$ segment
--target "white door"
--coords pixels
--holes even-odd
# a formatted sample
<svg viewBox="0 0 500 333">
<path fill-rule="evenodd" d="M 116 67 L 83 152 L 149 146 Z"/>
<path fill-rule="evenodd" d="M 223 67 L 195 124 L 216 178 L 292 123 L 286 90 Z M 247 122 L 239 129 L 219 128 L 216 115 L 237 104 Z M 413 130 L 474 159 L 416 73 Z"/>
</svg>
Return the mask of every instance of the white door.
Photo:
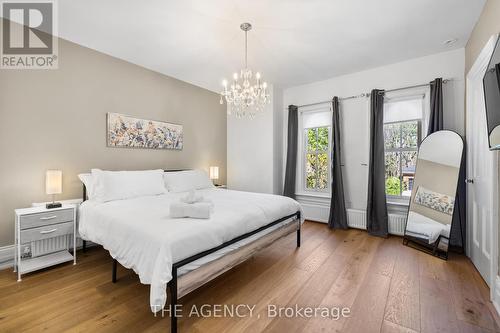
<svg viewBox="0 0 500 333">
<path fill-rule="evenodd" d="M 497 38 L 493 38 L 486 46 L 467 76 L 467 128 L 466 132 L 467 144 L 467 205 L 468 255 L 490 288 L 493 282 L 492 278 L 496 277 L 497 257 L 497 198 L 497 164 L 496 153 L 489 150 L 488 142 L 483 85 L 482 80 Z"/>
</svg>

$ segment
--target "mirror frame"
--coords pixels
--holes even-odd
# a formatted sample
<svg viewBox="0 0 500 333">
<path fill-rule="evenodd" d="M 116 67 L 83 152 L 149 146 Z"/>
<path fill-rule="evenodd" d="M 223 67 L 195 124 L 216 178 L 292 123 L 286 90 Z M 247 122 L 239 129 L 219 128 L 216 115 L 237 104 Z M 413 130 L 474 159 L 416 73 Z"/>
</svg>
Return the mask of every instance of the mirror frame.
<svg viewBox="0 0 500 333">
<path fill-rule="evenodd" d="M 455 200 L 455 204 L 452 216 L 452 221 L 450 227 L 450 237 L 447 237 L 440 235 L 434 244 L 429 244 L 421 239 L 407 235 L 406 233 L 411 203 L 413 196 L 413 189 L 411 194 L 406 214 L 406 218 L 403 239 L 403 244 L 405 245 L 421 251 L 437 257 L 444 260 L 448 260 L 448 254 L 450 247 L 449 241 L 451 237 L 451 231 L 454 225 L 457 221 L 453 221 L 453 217 L 455 214 L 455 209 L 458 209 L 457 204 L 459 203 L 456 199 L 458 196 L 459 180 L 461 169 L 465 155 L 465 142 L 462 136 L 455 131 L 451 130 L 440 130 L 426 136 L 419 144 L 418 149 L 417 160 L 415 170 L 415 176 L 417 175 L 418 169 L 418 163 L 421 145 L 428 137 L 435 133 L 445 131 L 455 133 L 460 139 L 462 143 L 462 155 L 460 160 L 459 171 L 457 176 Z M 446 252 L 437 247 L 442 237 L 448 239 L 448 247 Z M 458 218 L 460 219 L 460 214 L 458 214 Z M 459 223 L 461 229 L 461 221 Z"/>
</svg>

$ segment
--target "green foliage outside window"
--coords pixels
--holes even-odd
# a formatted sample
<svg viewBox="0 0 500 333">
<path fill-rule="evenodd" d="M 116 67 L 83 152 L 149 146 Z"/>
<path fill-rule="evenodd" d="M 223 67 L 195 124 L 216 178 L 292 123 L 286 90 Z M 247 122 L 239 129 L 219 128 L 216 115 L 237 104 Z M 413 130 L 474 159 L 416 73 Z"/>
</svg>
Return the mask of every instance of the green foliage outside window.
<svg viewBox="0 0 500 333">
<path fill-rule="evenodd" d="M 306 188 L 312 190 L 324 190 L 328 188 L 329 162 L 328 154 L 329 148 L 329 127 L 317 127 L 306 129 L 306 145 L 307 149 L 306 158 Z"/>
<path fill-rule="evenodd" d="M 399 178 L 395 177 L 390 177 L 386 179 L 386 194 L 391 195 L 398 196 L 400 195 L 400 191 L 401 183 Z"/>
<path fill-rule="evenodd" d="M 411 191 L 410 185 L 414 176 L 417 157 L 417 150 L 419 138 L 419 121 L 409 121 L 385 124 L 384 129 L 385 159 L 385 168 L 386 190 L 386 195 L 403 196 L 408 196 Z"/>
</svg>

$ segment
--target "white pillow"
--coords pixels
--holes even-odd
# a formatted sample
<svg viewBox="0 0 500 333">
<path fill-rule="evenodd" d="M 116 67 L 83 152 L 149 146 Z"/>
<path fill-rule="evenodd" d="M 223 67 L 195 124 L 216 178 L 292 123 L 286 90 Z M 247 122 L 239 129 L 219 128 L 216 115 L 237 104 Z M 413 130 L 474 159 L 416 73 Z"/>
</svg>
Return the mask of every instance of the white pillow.
<svg viewBox="0 0 500 333">
<path fill-rule="evenodd" d="M 105 202 L 109 201 L 133 198 L 143 196 L 149 196 L 163 194 L 166 192 L 163 180 L 163 170 L 128 171 L 105 171 L 98 169 L 92 169 L 92 178 L 93 182 L 92 189 L 94 199 L 100 202 Z"/>
<path fill-rule="evenodd" d="M 93 199 L 94 195 L 93 188 L 93 179 L 92 174 L 88 173 L 83 173 L 85 174 L 79 174 L 78 177 L 82 182 L 85 186 L 88 199 Z"/>
<path fill-rule="evenodd" d="M 165 186 L 168 191 L 173 192 L 183 192 L 192 190 L 209 188 L 213 188 L 214 186 L 208 175 L 205 171 L 201 170 L 187 170 L 189 171 L 169 172 L 164 173 Z"/>
</svg>

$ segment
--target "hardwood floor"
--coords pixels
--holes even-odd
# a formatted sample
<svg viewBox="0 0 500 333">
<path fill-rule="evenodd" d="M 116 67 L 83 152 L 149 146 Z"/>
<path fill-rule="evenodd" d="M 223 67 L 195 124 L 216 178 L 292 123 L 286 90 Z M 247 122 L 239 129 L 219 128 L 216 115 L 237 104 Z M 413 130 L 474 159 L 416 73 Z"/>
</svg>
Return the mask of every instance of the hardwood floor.
<svg viewBox="0 0 500 333">
<path fill-rule="evenodd" d="M 249 260 L 181 300 L 184 317 L 179 320 L 180 332 L 449 332 L 499 332 L 498 317 L 488 297 L 489 290 L 467 257 L 452 254 L 446 262 L 402 245 L 400 237 L 384 239 L 373 237 L 361 230 L 331 231 L 323 224 L 306 222 L 303 228 L 301 249 L 295 248 L 295 235 L 281 239 Z M 21 283 L 16 283 L 16 275 L 10 270 L 0 271 L 0 332 L 62 332 L 169 332 L 169 318 L 155 317 L 149 310 L 149 286 L 141 285 L 132 271 L 119 267 L 117 284 L 111 283 L 111 259 L 104 249 L 92 248 L 86 253 L 78 253 L 78 265 L 66 264 L 39 272 L 26 275 Z M 319 316 L 312 318 L 273 318 L 268 315 L 268 304 L 280 306 L 349 307 L 351 316 L 337 320 Z M 255 305 L 250 318 L 250 310 L 246 310 L 244 318 L 187 316 L 194 306 L 200 311 L 202 304 Z"/>
</svg>

